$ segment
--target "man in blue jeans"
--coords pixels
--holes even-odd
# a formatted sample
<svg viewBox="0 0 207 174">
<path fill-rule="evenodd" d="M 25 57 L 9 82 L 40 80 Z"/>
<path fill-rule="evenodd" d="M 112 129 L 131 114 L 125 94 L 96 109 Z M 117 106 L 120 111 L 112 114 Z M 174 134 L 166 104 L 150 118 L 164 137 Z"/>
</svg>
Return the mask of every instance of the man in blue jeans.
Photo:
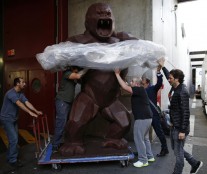
<svg viewBox="0 0 207 174">
<path fill-rule="evenodd" d="M 186 85 L 183 84 L 184 80 L 184 74 L 181 70 L 177 69 L 174 69 L 169 72 L 164 66 L 164 59 L 160 59 L 159 63 L 168 79 L 168 81 L 172 87 L 169 94 L 170 104 L 170 116 L 172 124 L 171 137 L 171 141 L 173 151 L 174 149 L 175 158 L 176 156 L 176 161 L 173 174 L 182 174 L 183 169 L 184 165 L 184 157 L 191 166 L 192 167 L 190 173 L 192 174 L 196 174 L 199 170 L 202 167 L 203 163 L 202 161 L 198 161 L 190 154 L 184 150 L 184 145 L 186 137 L 189 133 L 190 129 L 190 123 L 189 118 L 190 120 L 189 98 L 190 97 L 187 90 Z"/>
<path fill-rule="evenodd" d="M 73 100 L 74 100 L 75 92 L 75 87 L 77 83 L 77 80 L 81 78 L 86 72 L 86 70 L 79 71 L 80 69 L 79 67 L 75 66 L 70 66 L 72 67 L 68 67 L 63 73 L 58 92 L 56 96 L 56 103 L 55 101 L 56 109 L 56 113 L 55 130 L 53 138 L 52 147 L 52 149 L 53 153 L 59 152 L 58 151 L 61 141 L 66 123 L 68 119 L 68 116 L 70 112 Z"/>
<path fill-rule="evenodd" d="M 23 78 L 19 77 L 18 77 L 14 79 L 14 87 L 8 91 L 7 92 L 4 97 L 3 105 L 2 106 L 0 116 L 0 121 L 2 124 L 8 138 L 9 142 L 9 144 L 7 152 L 7 160 L 9 164 L 13 167 L 22 167 L 22 163 L 18 160 L 18 123 L 17 125 L 18 118 L 18 114 L 19 108 L 20 108 L 26 112 L 31 116 L 36 117 L 38 117 L 38 115 L 42 115 L 42 112 L 35 109 L 34 107 L 28 100 L 22 92 L 26 85 Z"/>
<path fill-rule="evenodd" d="M 150 101 L 150 106 L 153 113 L 152 122 L 152 126 L 161 143 L 161 149 L 160 153 L 157 154 L 158 157 L 162 157 L 169 153 L 166 138 L 164 132 L 161 126 L 161 123 L 159 114 L 156 107 L 157 107 L 157 94 L 162 85 L 163 81 L 162 77 L 164 76 L 160 73 L 160 71 L 161 67 L 159 65 L 157 68 L 157 82 L 155 85 L 151 85 L 149 79 L 145 77 L 142 78 L 142 84 L 146 91 L 151 102 Z"/>
</svg>

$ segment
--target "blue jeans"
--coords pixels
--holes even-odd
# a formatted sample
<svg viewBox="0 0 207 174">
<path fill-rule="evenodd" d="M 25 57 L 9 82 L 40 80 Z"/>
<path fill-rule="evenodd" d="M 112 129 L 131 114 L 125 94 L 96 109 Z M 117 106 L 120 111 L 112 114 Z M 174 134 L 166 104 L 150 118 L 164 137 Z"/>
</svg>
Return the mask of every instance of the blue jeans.
<svg viewBox="0 0 207 174">
<path fill-rule="evenodd" d="M 14 122 L 6 120 L 1 120 L 1 122 L 8 138 L 9 143 L 7 151 L 7 160 L 9 163 L 13 163 L 17 161 L 18 151 L 18 128 L 17 121 Z"/>
<path fill-rule="evenodd" d="M 174 169 L 174 173 L 177 174 L 182 174 L 183 169 L 184 165 L 184 159 L 185 157 L 187 161 L 191 166 L 195 166 L 196 165 L 198 161 L 197 160 L 193 158 L 193 156 L 184 150 L 185 139 L 183 140 L 178 139 L 179 131 L 177 129 L 173 128 L 172 127 L 170 138 L 171 136 L 171 142 L 172 148 L 174 151 L 174 152 L 176 159 L 176 163 Z"/>
<path fill-rule="evenodd" d="M 165 135 L 163 130 L 161 126 L 160 116 L 158 114 L 154 114 L 152 120 L 152 126 L 161 143 L 161 148 L 166 150 L 167 149 L 168 149 Z"/>
<path fill-rule="evenodd" d="M 65 126 L 68 119 L 68 116 L 71 109 L 71 105 L 73 104 L 66 102 L 65 102 L 59 99 L 56 99 L 56 115 L 55 126 L 55 130 L 53 140 L 53 147 L 57 147 L 59 146 L 61 142 L 61 138 L 62 138 Z"/>
</svg>

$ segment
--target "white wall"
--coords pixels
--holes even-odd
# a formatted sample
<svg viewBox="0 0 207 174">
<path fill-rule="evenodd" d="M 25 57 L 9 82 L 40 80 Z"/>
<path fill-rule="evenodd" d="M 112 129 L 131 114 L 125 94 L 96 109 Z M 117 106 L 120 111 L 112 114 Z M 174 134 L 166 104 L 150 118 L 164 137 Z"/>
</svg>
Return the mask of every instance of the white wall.
<svg viewBox="0 0 207 174">
<path fill-rule="evenodd" d="M 179 3 L 178 5 L 177 14 L 177 38 L 178 42 L 177 47 L 174 48 L 175 51 L 177 51 L 177 55 L 176 60 L 174 57 L 174 64 L 178 66 L 175 67 L 178 68 L 182 70 L 184 72 L 185 76 L 185 82 L 190 92 L 192 76 L 192 72 L 190 60 L 189 49 L 188 43 L 187 36 L 183 37 L 182 34 L 182 26 L 186 26 L 184 21 L 181 17 L 182 11 L 182 9 L 178 7 L 180 7 Z"/>
<path fill-rule="evenodd" d="M 201 96 L 204 101 L 207 102 L 207 55 L 206 53 L 203 64 L 202 65 L 202 77 L 201 92 Z"/>
<path fill-rule="evenodd" d="M 176 4 L 176 0 L 153 0 L 153 4 L 152 2 L 153 8 L 153 42 L 164 45 L 166 49 L 166 60 L 165 65 L 168 70 L 175 68 L 181 69 L 184 72 L 185 76 L 185 82 L 190 88 L 189 80 L 191 76 L 190 71 L 190 59 L 188 53 L 187 45 L 185 36 L 183 39 L 181 30 L 182 22 L 179 18 L 179 4 L 177 9 L 174 8 Z M 168 100 L 168 93 L 171 87 L 165 77 L 164 79 L 164 89 L 162 90 L 161 97 L 162 103 L 161 105 L 162 109 L 165 109 L 169 103 Z"/>
<path fill-rule="evenodd" d="M 196 80 L 195 84 L 196 90 L 198 85 L 202 86 L 202 68 L 198 68 L 197 66 L 196 71 Z"/>
</svg>

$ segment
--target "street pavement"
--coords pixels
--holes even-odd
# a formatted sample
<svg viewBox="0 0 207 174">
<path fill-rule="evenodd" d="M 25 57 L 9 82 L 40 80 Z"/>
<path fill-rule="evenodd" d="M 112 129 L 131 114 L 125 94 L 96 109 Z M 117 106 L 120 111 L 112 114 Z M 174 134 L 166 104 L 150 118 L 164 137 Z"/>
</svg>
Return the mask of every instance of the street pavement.
<svg viewBox="0 0 207 174">
<path fill-rule="evenodd" d="M 160 152 L 160 144 L 157 138 L 152 142 L 152 150 L 154 154 L 156 161 L 152 163 L 148 166 L 143 168 L 135 168 L 132 163 L 137 161 L 137 157 L 136 154 L 134 159 L 129 161 L 128 167 L 122 167 L 119 161 L 96 162 L 84 163 L 70 163 L 62 165 L 62 170 L 60 171 L 52 169 L 51 164 L 43 165 L 38 165 L 35 156 L 35 144 L 28 144 L 20 148 L 20 158 L 24 165 L 23 167 L 15 170 L 10 167 L 6 162 L 6 153 L 0 153 L 0 174 L 51 174 L 55 173 L 62 174 L 116 174 L 130 174 L 134 173 L 139 174 L 172 174 L 175 162 L 175 158 L 172 149 L 171 151 L 170 140 L 167 135 L 167 141 L 169 148 L 170 153 L 164 157 L 159 158 L 155 155 Z M 197 174 L 207 174 L 207 126 L 207 119 L 203 112 L 202 104 L 201 100 L 191 100 L 190 106 L 192 106 L 191 111 L 191 132 L 186 141 L 185 149 L 191 153 L 192 153 L 195 158 L 203 161 L 204 165 Z M 183 174 L 190 174 L 190 167 L 186 161 L 184 169 Z M 129 142 L 132 149 L 134 153 L 136 150 L 133 142 Z"/>
</svg>

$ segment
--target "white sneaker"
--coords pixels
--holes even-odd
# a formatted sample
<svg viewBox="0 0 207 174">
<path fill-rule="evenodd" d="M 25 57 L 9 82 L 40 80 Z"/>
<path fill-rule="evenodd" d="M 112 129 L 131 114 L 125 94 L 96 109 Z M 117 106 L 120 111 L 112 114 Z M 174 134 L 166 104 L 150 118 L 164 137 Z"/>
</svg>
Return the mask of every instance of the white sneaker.
<svg viewBox="0 0 207 174">
<path fill-rule="evenodd" d="M 135 163 L 133 163 L 134 167 L 139 167 L 137 168 L 145 167 L 149 165 L 147 161 L 147 163 L 140 162 L 142 161 L 138 161 Z"/>
<path fill-rule="evenodd" d="M 151 158 L 147 160 L 149 161 L 147 162 L 155 162 L 155 158 Z"/>
</svg>

